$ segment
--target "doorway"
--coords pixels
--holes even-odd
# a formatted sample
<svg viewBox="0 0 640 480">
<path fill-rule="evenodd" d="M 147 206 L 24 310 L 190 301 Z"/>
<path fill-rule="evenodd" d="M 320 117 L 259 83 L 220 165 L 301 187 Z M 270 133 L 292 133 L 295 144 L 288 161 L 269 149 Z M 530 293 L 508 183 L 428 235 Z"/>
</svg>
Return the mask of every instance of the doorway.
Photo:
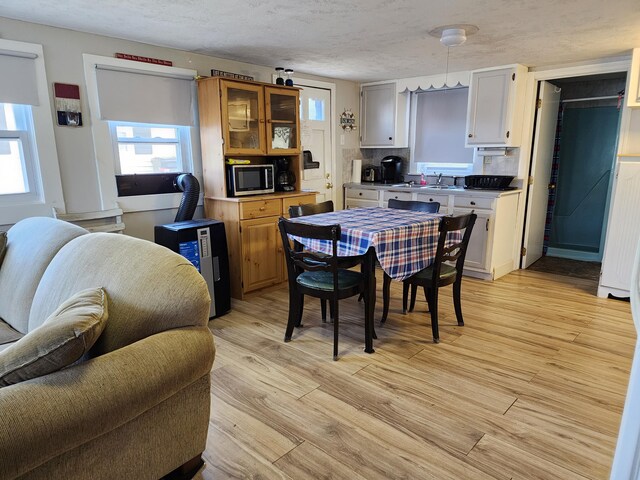
<svg viewBox="0 0 640 480">
<path fill-rule="evenodd" d="M 301 142 L 303 153 L 303 158 L 300 185 L 302 190 L 317 191 L 316 202 L 331 200 L 337 204 L 335 173 L 336 169 L 334 152 L 335 138 L 333 130 L 333 104 L 335 100 L 335 85 L 301 79 L 297 86 L 301 87 L 300 98 L 301 132 Z"/>
<path fill-rule="evenodd" d="M 522 267 L 527 268 L 544 256 L 545 269 L 553 270 L 554 258 L 594 263 L 598 271 L 604 248 L 605 231 L 620 124 L 622 101 L 626 80 L 626 72 L 620 72 L 540 81 L 531 157 L 530 174 L 534 180 L 527 199 L 525 233 L 522 246 L 526 248 Z M 557 261 L 560 272 L 569 264 L 575 265 L 578 272 L 583 268 L 579 263 Z M 545 101 L 545 92 L 549 98 L 551 89 L 557 98 L 556 103 Z"/>
</svg>

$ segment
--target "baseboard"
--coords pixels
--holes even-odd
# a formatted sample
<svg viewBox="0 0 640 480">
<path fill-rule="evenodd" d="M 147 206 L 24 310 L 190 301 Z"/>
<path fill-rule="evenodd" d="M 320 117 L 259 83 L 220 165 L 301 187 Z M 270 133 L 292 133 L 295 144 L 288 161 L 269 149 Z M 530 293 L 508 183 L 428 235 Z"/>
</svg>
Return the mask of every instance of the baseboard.
<svg viewBox="0 0 640 480">
<path fill-rule="evenodd" d="M 549 247 L 546 252 L 546 256 L 570 259 L 582 261 L 597 262 L 601 262 L 602 259 L 600 254 L 596 252 L 588 252 L 577 250 L 566 249 Z"/>
</svg>

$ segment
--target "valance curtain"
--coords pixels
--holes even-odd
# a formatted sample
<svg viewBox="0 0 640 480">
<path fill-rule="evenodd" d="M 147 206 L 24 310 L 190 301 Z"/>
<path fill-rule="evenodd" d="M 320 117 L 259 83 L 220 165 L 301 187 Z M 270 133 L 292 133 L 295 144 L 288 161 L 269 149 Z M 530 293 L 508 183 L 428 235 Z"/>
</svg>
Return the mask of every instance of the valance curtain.
<svg viewBox="0 0 640 480">
<path fill-rule="evenodd" d="M 186 126 L 194 126 L 195 110 L 194 98 L 195 83 L 192 77 L 169 75 L 148 71 L 129 69 L 123 69 L 115 67 L 96 65 L 96 72 L 99 106 L 101 119 L 128 122 Z"/>
<path fill-rule="evenodd" d="M 28 53 L 9 51 L 11 50 L 0 50 L 0 93 L 0 103 L 23 104 L 35 106 L 39 106 L 39 99 L 36 78 L 36 71 L 35 60 L 37 55 Z"/>
</svg>

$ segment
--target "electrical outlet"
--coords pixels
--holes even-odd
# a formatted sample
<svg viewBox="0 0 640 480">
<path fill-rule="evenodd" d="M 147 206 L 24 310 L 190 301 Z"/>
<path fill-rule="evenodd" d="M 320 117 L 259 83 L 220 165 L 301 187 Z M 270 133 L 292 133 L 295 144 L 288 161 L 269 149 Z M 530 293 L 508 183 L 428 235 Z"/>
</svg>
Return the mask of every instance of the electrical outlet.
<svg viewBox="0 0 640 480">
<path fill-rule="evenodd" d="M 488 165 L 492 163 L 492 157 L 490 156 L 485 156 L 484 159 L 484 165 Z"/>
</svg>

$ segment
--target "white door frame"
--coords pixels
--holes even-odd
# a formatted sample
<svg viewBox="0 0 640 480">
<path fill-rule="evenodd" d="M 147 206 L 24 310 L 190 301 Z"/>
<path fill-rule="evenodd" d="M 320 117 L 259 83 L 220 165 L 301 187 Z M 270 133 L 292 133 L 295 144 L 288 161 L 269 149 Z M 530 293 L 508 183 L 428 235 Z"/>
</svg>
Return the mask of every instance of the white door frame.
<svg viewBox="0 0 640 480">
<path fill-rule="evenodd" d="M 334 186 L 331 190 L 331 200 L 337 205 L 337 187 L 342 184 L 342 175 L 340 172 L 340 182 L 337 181 L 338 178 L 336 160 L 336 138 L 337 122 L 335 114 L 336 110 L 336 87 L 335 83 L 306 79 L 302 78 L 298 80 L 297 86 L 304 88 L 305 86 L 325 89 L 330 91 L 330 129 L 331 127 L 330 138 L 331 146 L 330 150 L 331 154 L 330 155 L 331 169 L 333 177 L 330 181 Z"/>
<path fill-rule="evenodd" d="M 524 179 L 522 197 L 526 201 L 521 201 L 519 206 L 517 231 L 521 232 L 516 247 L 518 252 L 514 252 L 516 261 L 515 268 L 520 268 L 522 239 L 525 235 L 525 228 L 529 227 L 524 225 L 525 207 L 529 187 L 527 179 L 530 174 L 530 159 L 534 132 L 533 130 L 536 111 L 535 107 L 537 95 L 537 84 L 541 81 L 608 73 L 627 72 L 627 84 L 630 73 L 631 57 L 626 60 L 621 60 L 558 68 L 529 72 L 525 95 L 526 100 L 523 121 L 523 131 L 520 153 L 518 177 Z M 617 156 L 625 151 L 630 121 L 630 110 L 623 102 L 622 113 L 618 136 Z M 607 216 L 607 230 L 608 228 L 608 212 L 604 212 Z"/>
</svg>

